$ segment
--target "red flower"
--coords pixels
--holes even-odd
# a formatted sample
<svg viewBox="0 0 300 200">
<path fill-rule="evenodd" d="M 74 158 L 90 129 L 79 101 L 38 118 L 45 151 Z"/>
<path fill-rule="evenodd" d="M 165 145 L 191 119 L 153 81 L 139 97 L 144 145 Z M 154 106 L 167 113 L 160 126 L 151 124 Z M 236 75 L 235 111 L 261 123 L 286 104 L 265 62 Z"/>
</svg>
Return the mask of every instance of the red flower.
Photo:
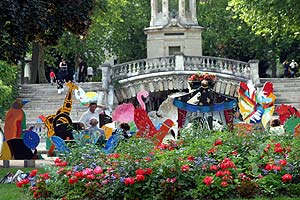
<svg viewBox="0 0 300 200">
<path fill-rule="evenodd" d="M 284 149 L 280 147 L 275 147 L 274 150 L 274 152 L 279 153 L 283 153 L 283 151 Z"/>
<path fill-rule="evenodd" d="M 218 169 L 217 165 L 212 165 L 211 167 L 210 165 L 210 170 L 215 171 L 219 170 Z"/>
<path fill-rule="evenodd" d="M 130 177 L 128 177 L 124 179 L 124 184 L 127 185 L 133 185 L 135 182 L 134 178 Z"/>
<path fill-rule="evenodd" d="M 272 164 L 268 164 L 264 167 L 266 168 L 264 169 L 269 171 L 273 169 L 273 165 Z"/>
<path fill-rule="evenodd" d="M 137 169 L 135 173 L 137 174 L 135 175 L 144 175 L 145 173 L 146 172 L 142 169 Z"/>
<path fill-rule="evenodd" d="M 216 174 L 217 177 L 220 177 L 225 175 L 226 174 L 222 171 L 217 171 Z"/>
<path fill-rule="evenodd" d="M 144 175 L 136 175 L 136 180 L 140 182 L 145 180 L 145 179 Z"/>
<path fill-rule="evenodd" d="M 213 177 L 209 176 L 206 176 L 203 181 L 204 184 L 208 186 L 210 186 L 211 185 L 213 181 Z"/>
<path fill-rule="evenodd" d="M 292 175 L 290 174 L 286 174 L 282 176 L 282 181 L 284 182 L 288 182 L 292 180 Z"/>
<path fill-rule="evenodd" d="M 281 167 L 279 166 L 273 165 L 273 170 L 280 171 L 281 169 Z"/>
<path fill-rule="evenodd" d="M 188 159 L 186 160 L 193 161 L 195 160 L 194 156 L 189 155 L 187 158 Z"/>
<path fill-rule="evenodd" d="M 225 181 L 222 181 L 221 184 L 222 187 L 227 187 L 228 185 L 229 184 Z"/>
<path fill-rule="evenodd" d="M 16 183 L 16 186 L 20 188 L 24 187 L 23 186 L 22 182 L 20 181 Z"/>
<path fill-rule="evenodd" d="M 39 176 L 45 180 L 50 179 L 50 177 L 48 173 L 44 173 L 46 174 L 40 174 Z"/>
<path fill-rule="evenodd" d="M 282 160 L 280 160 L 279 163 L 281 166 L 286 166 L 287 165 L 287 161 L 284 159 Z"/>
<path fill-rule="evenodd" d="M 281 144 L 279 143 L 277 143 L 273 146 L 277 147 L 281 147 Z"/>
<path fill-rule="evenodd" d="M 36 175 L 38 171 L 38 169 L 33 169 L 35 170 L 32 170 L 29 176 L 32 177 L 36 176 Z"/>
<path fill-rule="evenodd" d="M 184 165 L 181 167 L 181 171 L 184 172 L 189 172 L 190 168 L 189 165 Z"/>
<path fill-rule="evenodd" d="M 220 139 L 218 139 L 216 140 L 214 145 L 217 146 L 218 145 L 222 145 L 222 140 Z"/>
<path fill-rule="evenodd" d="M 75 172 L 74 175 L 75 176 L 78 178 L 83 178 L 84 176 L 84 175 L 81 171 L 79 172 Z"/>
<path fill-rule="evenodd" d="M 78 180 L 77 176 L 73 176 L 68 180 L 69 184 L 75 184 L 79 181 Z"/>
<path fill-rule="evenodd" d="M 153 172 L 154 171 L 150 168 L 145 168 L 144 171 L 145 174 L 148 175 L 152 174 Z"/>
</svg>

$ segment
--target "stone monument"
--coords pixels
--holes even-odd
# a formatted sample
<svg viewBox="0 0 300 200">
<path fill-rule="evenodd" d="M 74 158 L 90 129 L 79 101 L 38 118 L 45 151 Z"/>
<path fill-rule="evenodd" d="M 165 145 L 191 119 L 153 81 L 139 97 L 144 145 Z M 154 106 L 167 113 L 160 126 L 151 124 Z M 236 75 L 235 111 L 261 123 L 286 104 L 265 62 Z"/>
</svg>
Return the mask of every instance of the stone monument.
<svg viewBox="0 0 300 200">
<path fill-rule="evenodd" d="M 147 35 L 147 58 L 165 57 L 171 55 L 181 53 L 187 56 L 202 56 L 202 39 L 201 35 L 203 27 L 199 26 L 196 15 L 196 0 L 151 0 L 151 17 L 150 26 L 144 30 Z"/>
</svg>

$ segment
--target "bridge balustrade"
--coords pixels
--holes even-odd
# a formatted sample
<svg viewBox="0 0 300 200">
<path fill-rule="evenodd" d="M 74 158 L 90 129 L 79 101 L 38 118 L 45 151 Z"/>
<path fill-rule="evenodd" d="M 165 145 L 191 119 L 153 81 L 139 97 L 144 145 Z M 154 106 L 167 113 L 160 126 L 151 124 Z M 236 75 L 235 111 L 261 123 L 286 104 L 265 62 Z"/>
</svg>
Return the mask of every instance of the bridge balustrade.
<svg viewBox="0 0 300 200">
<path fill-rule="evenodd" d="M 250 79 L 250 64 L 246 62 L 223 58 L 206 56 L 193 56 L 176 55 L 172 56 L 147 59 L 143 59 L 124 63 L 112 66 L 112 80 L 119 80 L 140 75 L 152 73 L 172 71 L 197 71 L 216 72 L 230 75 L 244 79 Z"/>
</svg>

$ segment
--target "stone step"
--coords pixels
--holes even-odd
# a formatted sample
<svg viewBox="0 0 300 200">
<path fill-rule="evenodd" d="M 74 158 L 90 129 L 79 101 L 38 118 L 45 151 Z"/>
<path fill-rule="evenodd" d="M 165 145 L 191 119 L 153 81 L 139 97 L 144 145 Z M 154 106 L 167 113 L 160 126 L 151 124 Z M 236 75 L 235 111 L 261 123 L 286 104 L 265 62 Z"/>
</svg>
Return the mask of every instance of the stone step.
<svg viewBox="0 0 300 200">
<path fill-rule="evenodd" d="M 18 99 L 25 100 L 30 100 L 30 102 L 24 105 L 23 109 L 26 114 L 27 123 L 34 123 L 38 120 L 38 116 L 41 115 L 47 116 L 51 114 L 55 114 L 59 108 L 63 106 L 64 100 L 66 96 L 68 88 L 64 87 L 65 91 L 61 94 L 57 94 L 57 89 L 56 85 L 52 85 L 48 83 L 49 84 L 23 84 L 18 86 L 19 92 Z M 70 116 L 73 121 L 78 121 L 83 112 L 87 111 L 87 107 L 80 105 L 80 101 L 75 98 L 75 94 L 73 92 L 72 97 L 72 108 Z M 88 82 L 84 83 L 75 83 L 80 87 L 86 92 L 94 92 L 103 91 L 102 84 L 101 82 Z"/>
</svg>

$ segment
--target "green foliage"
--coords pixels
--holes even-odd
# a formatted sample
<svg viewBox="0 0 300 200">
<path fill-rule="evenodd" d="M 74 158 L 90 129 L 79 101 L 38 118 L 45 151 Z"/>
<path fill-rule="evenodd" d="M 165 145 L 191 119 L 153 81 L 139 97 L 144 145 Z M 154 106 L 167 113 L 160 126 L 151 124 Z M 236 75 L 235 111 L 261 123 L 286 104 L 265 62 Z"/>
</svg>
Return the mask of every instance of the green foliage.
<svg viewBox="0 0 300 200">
<path fill-rule="evenodd" d="M 15 98 L 17 90 L 16 78 L 17 68 L 16 66 L 10 65 L 3 61 L 0 61 L 0 95 L 1 93 L 0 100 L 0 119 L 3 119 L 4 117 L 4 112 L 9 109 L 10 106 Z"/>
<path fill-rule="evenodd" d="M 87 30 L 91 23 L 90 15 L 92 10 L 96 5 L 94 0 L 77 0 L 55 1 L 49 0 L 39 1 L 37 0 L 25 1 L 4 0 L 0 2 L 0 24 L 1 28 L 0 33 L 1 48 L 0 49 L 0 59 L 16 62 L 24 57 L 25 54 L 28 50 L 28 45 L 32 42 L 36 42 L 44 46 L 51 45 L 55 45 L 64 32 L 65 31 L 69 31 L 77 35 L 87 35 Z M 99 4 L 104 1 L 98 1 Z"/>
<path fill-rule="evenodd" d="M 79 147 L 73 146 L 71 152 L 64 157 L 55 160 L 56 167 L 51 166 L 47 168 L 50 177 L 46 179 L 44 174 L 33 177 L 31 184 L 36 183 L 36 188 L 27 191 L 29 182 L 16 184 L 24 188 L 26 193 L 39 195 L 44 198 L 51 199 L 59 199 L 63 198 L 70 199 L 229 199 L 242 198 L 287 196 L 296 197 L 299 193 L 300 175 L 299 160 L 299 140 L 290 135 L 280 136 L 259 131 L 251 132 L 246 134 L 237 132 L 216 132 L 198 129 L 196 125 L 182 131 L 180 141 L 169 141 L 156 147 L 151 140 L 143 138 L 132 138 L 128 140 L 121 141 L 115 152 L 106 156 L 99 147 L 88 144 Z"/>
<path fill-rule="evenodd" d="M 108 0 L 105 9 L 98 9 L 94 11 L 92 18 L 92 24 L 85 37 L 79 37 L 69 33 L 65 33 L 56 47 L 59 54 L 64 55 L 77 55 L 84 56 L 88 65 L 96 68 L 105 61 L 113 57 L 117 57 L 119 62 L 132 61 L 132 60 L 141 59 L 146 57 L 146 36 L 143 31 L 144 28 L 148 26 L 150 18 L 150 1 L 134 0 Z"/>
<path fill-rule="evenodd" d="M 203 49 L 204 55 L 216 56 L 229 58 L 248 62 L 251 59 L 268 60 L 272 59 L 273 55 L 272 53 L 275 49 L 276 46 L 271 44 L 267 39 L 260 36 L 254 34 L 249 26 L 238 18 L 237 19 L 232 11 L 227 9 L 228 4 L 228 0 L 220 0 L 216 1 L 209 1 L 209 3 L 199 3 L 197 8 L 198 18 L 199 24 L 204 27 L 203 38 Z"/>
</svg>

